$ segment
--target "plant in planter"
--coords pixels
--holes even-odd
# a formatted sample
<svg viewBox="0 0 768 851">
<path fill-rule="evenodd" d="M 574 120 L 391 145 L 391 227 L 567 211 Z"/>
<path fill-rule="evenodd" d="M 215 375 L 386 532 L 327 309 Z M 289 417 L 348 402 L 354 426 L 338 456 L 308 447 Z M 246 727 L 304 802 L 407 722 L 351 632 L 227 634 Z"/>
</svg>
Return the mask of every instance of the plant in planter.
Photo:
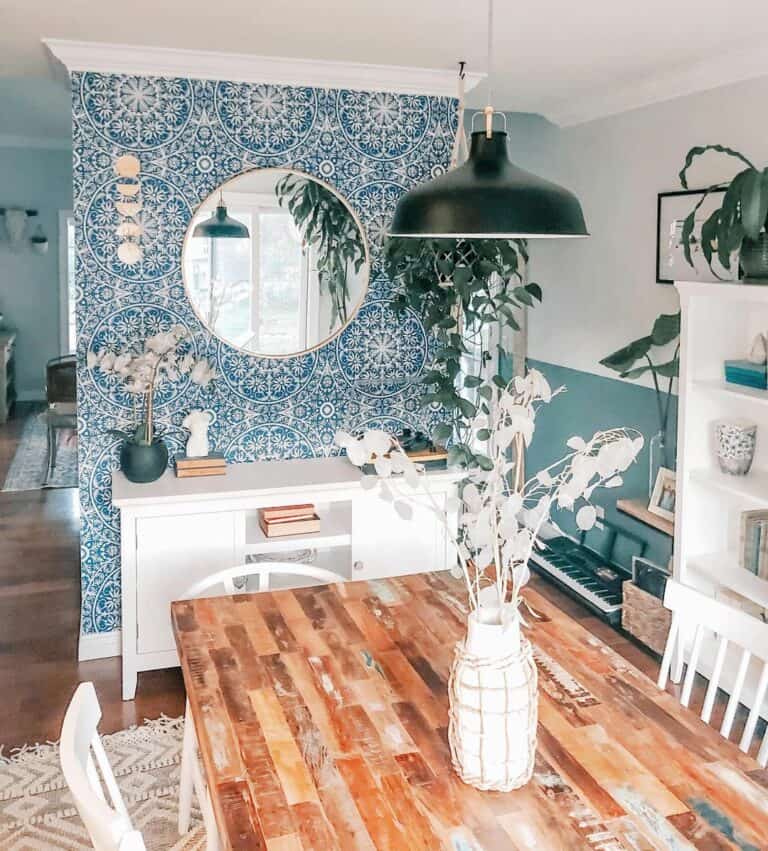
<svg viewBox="0 0 768 851">
<path fill-rule="evenodd" d="M 449 419 L 435 428 L 431 437 L 437 445 L 451 440 L 449 463 L 490 469 L 491 462 L 487 455 L 474 449 L 470 439 L 471 423 L 478 412 L 487 414 L 493 387 L 502 388 L 507 384 L 499 374 L 486 381 L 481 370 L 478 374 L 462 375 L 462 359 L 469 351 L 467 342 L 482 341 L 484 328 L 497 324 L 500 331 L 498 349 L 501 356 L 511 356 L 502 343 L 505 329 L 519 330 L 515 310 L 542 300 L 542 291 L 538 284 L 524 282 L 524 272 L 528 257 L 526 240 L 475 239 L 471 240 L 389 238 L 387 242 L 385 259 L 388 275 L 400 286 L 392 305 L 398 312 L 410 307 L 420 315 L 427 329 L 436 335 L 437 346 L 432 363 L 421 379 L 428 388 L 421 401 L 424 407 L 436 402 L 443 406 Z M 487 362 L 492 356 L 490 351 L 482 349 L 481 364 Z"/>
<path fill-rule="evenodd" d="M 727 187 L 721 206 L 710 214 L 702 226 L 700 242 L 703 255 L 712 270 L 712 259 L 715 255 L 723 267 L 730 270 L 732 253 L 738 252 L 746 278 L 768 281 L 768 234 L 765 229 L 768 215 L 768 168 L 760 170 L 746 157 L 738 151 L 719 145 L 695 146 L 689 151 L 679 176 L 683 187 L 688 188 L 688 171 L 695 159 L 708 151 L 713 151 L 735 158 L 747 166 L 729 182 L 722 182 L 709 186 L 684 222 L 681 238 L 685 256 L 690 265 L 694 265 L 691 253 L 697 242 L 694 231 L 696 213 L 710 192 Z"/>
<path fill-rule="evenodd" d="M 659 467 L 671 467 L 672 460 L 669 454 L 668 427 L 671 408 L 673 384 L 679 373 L 679 341 L 675 347 L 671 359 L 659 363 L 652 359 L 653 351 L 668 346 L 680 338 L 680 312 L 673 314 L 661 314 L 655 321 L 650 335 L 638 339 L 600 360 L 600 364 L 618 373 L 622 378 L 637 379 L 646 374 L 651 374 L 656 398 L 659 429 L 650 442 L 649 481 L 649 496 L 653 489 Z M 661 386 L 666 381 L 666 390 Z"/>
<path fill-rule="evenodd" d="M 331 300 L 331 310 L 329 331 L 347 322 L 349 317 L 349 299 L 348 276 L 350 267 L 358 274 L 366 260 L 366 252 L 359 228 L 349 210 L 337 195 L 317 181 L 312 180 L 289 173 L 279 180 L 275 188 L 279 204 L 287 206 L 302 237 L 305 249 L 309 247 L 313 248 L 321 292 L 327 291 Z"/>
<path fill-rule="evenodd" d="M 120 453 L 120 466 L 127 478 L 135 482 L 152 482 L 161 476 L 168 462 L 168 449 L 156 432 L 154 421 L 154 392 L 165 381 L 175 381 L 187 374 L 193 383 L 205 388 L 215 377 L 215 370 L 206 359 L 197 359 L 187 350 L 191 338 L 184 326 L 178 325 L 147 338 L 143 343 L 135 341 L 119 352 L 107 350 L 90 351 L 87 356 L 88 369 L 97 369 L 106 375 L 123 379 L 128 392 L 134 395 L 134 407 L 135 427 L 130 431 L 112 429 L 110 432 L 124 438 Z"/>
<path fill-rule="evenodd" d="M 597 520 L 591 497 L 596 488 L 622 485 L 621 473 L 633 463 L 644 442 L 640 433 L 621 428 L 596 433 L 589 440 L 576 436 L 568 440 L 569 453 L 526 481 L 510 454 L 519 440 L 526 446 L 532 441 L 537 411 L 560 391 L 552 391 L 542 374 L 532 369 L 526 377 L 517 377 L 507 386 L 491 388 L 488 414 L 478 412 L 470 421 L 471 439 L 482 444 L 491 468 L 470 470 L 461 485 L 461 522 L 454 542 L 458 556 L 457 572 L 464 578 L 469 604 L 467 641 L 458 644 L 450 681 L 449 738 L 454 767 L 463 780 L 478 788 L 508 791 L 528 782 L 534 767 L 537 711 L 537 681 L 530 645 L 521 633 L 521 593 L 529 577 L 529 560 L 553 506 L 576 512 L 577 526 L 589 530 Z M 429 492 L 429 479 L 418 464 L 412 462 L 394 438 L 380 430 L 369 430 L 360 438 L 340 431 L 335 439 L 356 466 L 372 462 L 377 474 L 362 478 L 364 488 L 377 490 L 406 520 L 412 513 L 410 498 L 426 495 L 438 517 L 445 523 L 445 510 Z"/>
</svg>

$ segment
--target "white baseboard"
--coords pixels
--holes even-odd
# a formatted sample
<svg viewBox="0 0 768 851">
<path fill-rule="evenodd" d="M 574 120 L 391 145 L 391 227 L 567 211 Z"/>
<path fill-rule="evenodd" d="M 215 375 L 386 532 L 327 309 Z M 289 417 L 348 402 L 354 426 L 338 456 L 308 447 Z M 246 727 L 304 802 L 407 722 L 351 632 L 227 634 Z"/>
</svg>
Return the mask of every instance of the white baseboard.
<svg viewBox="0 0 768 851">
<path fill-rule="evenodd" d="M 17 397 L 17 401 L 22 402 L 32 402 L 45 401 L 46 397 L 44 391 L 38 390 L 19 390 Z"/>
<path fill-rule="evenodd" d="M 97 659 L 121 656 L 121 630 L 117 629 L 108 632 L 100 633 L 80 634 L 78 649 L 78 661 L 83 662 Z"/>
</svg>

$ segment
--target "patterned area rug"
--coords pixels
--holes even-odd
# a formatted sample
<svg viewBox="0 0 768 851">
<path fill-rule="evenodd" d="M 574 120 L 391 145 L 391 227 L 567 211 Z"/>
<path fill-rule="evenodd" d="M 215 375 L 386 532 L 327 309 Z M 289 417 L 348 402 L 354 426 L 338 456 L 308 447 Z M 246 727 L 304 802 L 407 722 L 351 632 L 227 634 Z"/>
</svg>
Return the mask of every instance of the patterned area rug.
<svg viewBox="0 0 768 851">
<path fill-rule="evenodd" d="M 177 828 L 178 791 L 183 719 L 160 719 L 101 738 L 135 828 L 141 831 L 147 848 L 151 851 L 196 851 L 205 847 L 205 834 L 199 812 L 194 801 L 192 827 L 187 835 L 180 837 Z M 78 851 L 92 848 L 88 835 L 74 807 L 60 769 L 57 744 L 47 744 L 24 749 L 7 757 L 0 757 L 0 848 L 6 851 Z"/>
<path fill-rule="evenodd" d="M 50 482 L 45 483 L 47 460 L 47 438 L 45 422 L 36 414 L 28 417 L 24 425 L 21 437 L 3 486 L 2 491 L 17 491 L 47 488 L 56 488 L 77 487 L 78 482 L 77 455 L 77 436 L 69 430 L 59 430 L 57 460 Z"/>
</svg>

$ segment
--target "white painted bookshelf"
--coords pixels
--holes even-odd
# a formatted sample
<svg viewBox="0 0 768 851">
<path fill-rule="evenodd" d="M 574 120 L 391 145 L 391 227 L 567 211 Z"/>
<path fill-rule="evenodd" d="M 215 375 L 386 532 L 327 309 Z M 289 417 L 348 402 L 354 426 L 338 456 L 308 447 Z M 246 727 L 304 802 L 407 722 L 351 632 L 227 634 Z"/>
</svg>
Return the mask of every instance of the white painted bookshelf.
<svg viewBox="0 0 768 851">
<path fill-rule="evenodd" d="M 740 518 L 743 511 L 768 507 L 768 392 L 724 382 L 724 360 L 745 358 L 755 334 L 768 331 L 768 286 L 731 283 L 676 282 L 682 309 L 678 428 L 677 489 L 674 547 L 674 575 L 678 580 L 759 616 L 763 609 L 768 609 L 768 582 L 746 571 L 739 563 Z M 715 422 L 727 418 L 748 419 L 758 424 L 757 447 L 752 469 L 746 477 L 721 474 L 717 463 L 714 432 Z M 750 705 L 754 689 L 745 687 L 741 701 Z M 735 675 L 736 655 L 726 665 Z M 723 687 L 727 690 L 731 677 L 725 677 Z M 768 718 L 768 707 L 761 713 Z"/>
</svg>

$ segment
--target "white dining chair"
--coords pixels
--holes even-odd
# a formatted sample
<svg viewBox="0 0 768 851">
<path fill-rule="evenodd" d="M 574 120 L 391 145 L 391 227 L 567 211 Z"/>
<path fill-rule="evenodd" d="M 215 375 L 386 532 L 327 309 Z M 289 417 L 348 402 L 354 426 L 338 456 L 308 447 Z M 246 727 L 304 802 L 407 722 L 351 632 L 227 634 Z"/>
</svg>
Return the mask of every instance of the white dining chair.
<svg viewBox="0 0 768 851">
<path fill-rule="evenodd" d="M 240 581 L 252 577 L 257 577 L 258 592 L 269 591 L 272 578 L 278 576 L 312 580 L 316 583 L 332 584 L 344 581 L 343 577 L 329 570 L 301 563 L 272 561 L 247 563 L 218 571 L 196 582 L 185 593 L 181 599 L 192 599 L 203 596 L 216 596 L 246 593 L 244 586 Z M 216 851 L 219 847 L 218 832 L 209 795 L 200 765 L 197 742 L 188 699 L 185 710 L 184 732 L 181 767 L 178 828 L 181 835 L 188 831 L 191 813 L 192 796 L 194 792 L 200 804 L 207 836 L 207 851 Z"/>
<path fill-rule="evenodd" d="M 66 711 L 61 733 L 60 764 L 75 805 L 96 851 L 146 851 L 141 833 L 133 827 L 99 736 L 98 725 L 101 718 L 101 709 L 92 682 L 84 682 L 78 686 Z"/>
<path fill-rule="evenodd" d="M 664 604 L 673 614 L 658 680 L 658 688 L 665 689 L 672 668 L 672 680 L 678 682 L 682 679 L 683 659 L 687 646 L 687 639 L 693 631 L 680 700 L 684 708 L 689 706 L 695 676 L 705 659 L 710 662 L 705 669 L 710 675 L 700 717 L 706 724 L 710 722 L 717 692 L 730 645 L 740 651 L 738 666 L 719 733 L 725 738 L 729 738 L 751 660 L 755 660 L 760 670 L 751 710 L 738 746 L 743 752 L 748 753 L 760 717 L 768 689 L 768 624 L 744 612 L 670 579 L 666 585 Z M 756 759 L 763 768 L 768 762 L 768 732 L 765 733 Z M 705 641 L 708 632 L 712 634 L 716 649 L 702 655 L 702 649 L 713 644 Z"/>
</svg>

